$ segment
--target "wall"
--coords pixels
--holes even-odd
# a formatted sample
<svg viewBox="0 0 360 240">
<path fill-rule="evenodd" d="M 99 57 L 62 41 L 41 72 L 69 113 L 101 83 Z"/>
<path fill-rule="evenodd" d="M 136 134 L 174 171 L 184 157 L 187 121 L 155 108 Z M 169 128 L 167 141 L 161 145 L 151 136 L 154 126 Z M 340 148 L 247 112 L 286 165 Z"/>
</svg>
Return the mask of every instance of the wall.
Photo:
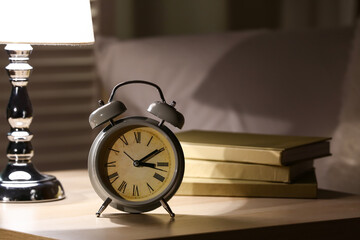
<svg viewBox="0 0 360 240">
<path fill-rule="evenodd" d="M 303 28 L 332 28 L 340 26 L 349 26 L 354 23 L 358 12 L 358 0 L 237 0 L 153 0 L 149 1 L 137 0 L 101 0 L 101 12 L 100 35 L 106 35 L 115 36 L 120 39 L 165 35 L 197 34 L 265 28 L 276 29 L 284 29 L 289 30 Z"/>
</svg>

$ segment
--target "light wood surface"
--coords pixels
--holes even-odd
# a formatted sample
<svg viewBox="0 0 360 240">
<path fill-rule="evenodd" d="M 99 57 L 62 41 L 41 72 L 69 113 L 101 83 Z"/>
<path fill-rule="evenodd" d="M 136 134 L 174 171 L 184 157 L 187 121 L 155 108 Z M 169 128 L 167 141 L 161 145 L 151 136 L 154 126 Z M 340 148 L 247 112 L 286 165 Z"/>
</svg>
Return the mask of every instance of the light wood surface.
<svg viewBox="0 0 360 240">
<path fill-rule="evenodd" d="M 225 197 L 195 197 L 175 196 L 168 202 L 177 216 L 172 220 L 164 209 L 160 208 L 145 214 L 127 214 L 108 207 L 99 219 L 95 215 L 102 202 L 91 187 L 86 170 L 50 172 L 58 178 L 64 186 L 67 197 L 63 200 L 43 203 L 16 204 L 10 203 L 0 203 L 0 239 L 45 239 L 43 237 L 59 239 L 140 239 L 163 238 L 200 239 L 216 239 L 222 237 L 238 239 L 240 237 L 263 238 L 276 237 L 276 239 L 289 239 L 289 233 L 293 239 L 322 238 L 352 237 L 359 240 L 360 232 L 360 196 L 328 191 L 320 191 L 318 199 L 235 198 Z M 37 235 L 32 236 L 26 234 Z"/>
</svg>

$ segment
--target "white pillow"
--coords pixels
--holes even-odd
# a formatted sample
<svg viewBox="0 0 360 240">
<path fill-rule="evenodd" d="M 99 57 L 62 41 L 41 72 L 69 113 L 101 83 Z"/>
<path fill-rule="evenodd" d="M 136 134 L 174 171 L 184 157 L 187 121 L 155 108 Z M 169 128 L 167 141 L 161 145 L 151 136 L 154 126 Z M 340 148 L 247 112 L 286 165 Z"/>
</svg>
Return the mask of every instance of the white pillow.
<svg viewBox="0 0 360 240">
<path fill-rule="evenodd" d="M 333 157 L 323 164 L 318 169 L 319 184 L 326 188 L 349 192 L 360 194 L 360 21 L 359 21 L 356 28 L 352 51 L 343 89 L 343 95 L 341 111 L 339 119 L 339 124 L 335 132 L 332 142 L 332 149 Z"/>
<path fill-rule="evenodd" d="M 330 29 L 292 32 L 283 32 L 263 30 L 192 36 L 162 37 L 120 41 L 113 39 L 97 39 L 97 64 L 100 76 L 108 94 L 114 85 L 120 82 L 133 79 L 149 80 L 159 85 L 163 90 L 168 103 L 175 99 L 177 103 L 176 108 L 185 115 L 185 124 L 183 130 L 194 129 L 202 129 L 260 133 L 318 136 L 332 136 L 339 120 L 342 88 L 345 73 L 347 68 L 353 29 Z M 118 91 L 116 98 L 124 102 L 128 108 L 127 115 L 149 115 L 146 111 L 149 104 L 159 99 L 156 90 L 140 86 L 126 86 Z M 331 181 L 339 182 L 339 190 L 357 191 L 357 183 L 348 185 L 346 173 L 354 175 L 358 173 L 356 169 L 349 167 L 343 175 L 336 167 L 328 169 L 328 165 L 333 163 L 330 157 L 316 161 L 317 171 L 320 187 L 337 187 Z M 353 98 L 360 97 L 355 92 Z"/>
<path fill-rule="evenodd" d="M 125 80 L 136 79 L 148 80 L 156 83 L 162 88 L 168 103 L 175 99 L 177 109 L 185 115 L 184 129 L 209 129 L 233 131 L 303 135 L 319 135 L 330 136 L 336 126 L 340 103 L 340 90 L 347 62 L 349 42 L 351 29 L 339 29 L 337 30 L 290 32 L 285 33 L 265 30 L 192 36 L 148 38 L 135 40 L 120 41 L 105 39 L 97 39 L 97 62 L 99 73 L 106 90 L 109 92 L 114 85 Z M 148 105 L 158 98 L 156 91 L 144 86 L 126 86 L 115 96 L 128 106 L 128 114 L 144 115 Z"/>
</svg>

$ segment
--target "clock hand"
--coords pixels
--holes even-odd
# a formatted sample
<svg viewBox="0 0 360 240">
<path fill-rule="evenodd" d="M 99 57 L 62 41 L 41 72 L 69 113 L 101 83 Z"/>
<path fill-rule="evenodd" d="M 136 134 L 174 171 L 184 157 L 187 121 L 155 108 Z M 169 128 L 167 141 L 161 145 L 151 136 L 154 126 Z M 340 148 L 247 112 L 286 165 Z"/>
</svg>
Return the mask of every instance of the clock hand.
<svg viewBox="0 0 360 240">
<path fill-rule="evenodd" d="M 154 156 L 158 153 L 158 149 L 155 150 L 148 154 L 144 157 L 137 161 L 142 162 L 143 162 L 149 159 Z"/>
<path fill-rule="evenodd" d="M 138 165 L 141 166 L 148 167 L 161 171 L 168 172 L 165 170 L 154 167 L 156 166 L 156 164 L 150 163 L 138 162 Z"/>
<path fill-rule="evenodd" d="M 166 149 L 162 148 L 160 149 L 156 149 L 141 159 L 137 161 L 141 162 L 145 162 L 149 160 L 151 158 L 155 156 Z"/>
<path fill-rule="evenodd" d="M 135 161 L 131 156 L 124 151 L 124 154 L 128 156 L 133 162 Z"/>
</svg>

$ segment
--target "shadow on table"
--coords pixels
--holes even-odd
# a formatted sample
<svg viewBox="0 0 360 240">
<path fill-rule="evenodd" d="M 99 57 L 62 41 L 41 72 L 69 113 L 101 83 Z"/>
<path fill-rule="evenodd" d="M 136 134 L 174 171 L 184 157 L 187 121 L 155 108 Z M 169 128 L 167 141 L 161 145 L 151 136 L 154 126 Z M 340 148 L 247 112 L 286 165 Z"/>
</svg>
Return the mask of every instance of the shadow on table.
<svg viewBox="0 0 360 240">
<path fill-rule="evenodd" d="M 141 232 L 135 233 L 140 238 L 144 237 L 148 232 L 150 238 L 158 238 L 171 236 L 196 235 L 200 233 L 202 234 L 206 233 L 207 234 L 217 232 L 221 228 L 221 232 L 228 231 L 227 237 L 231 239 L 233 235 L 232 230 L 240 227 L 238 226 L 245 227 L 253 224 L 251 220 L 240 217 L 238 218 L 228 218 L 220 216 L 210 216 L 188 215 L 184 215 L 180 214 L 175 216 L 175 218 L 171 218 L 168 214 L 138 214 L 117 213 L 113 214 L 103 214 L 101 218 L 108 218 L 111 222 L 119 225 L 120 226 L 125 226 L 134 233 L 134 229 L 141 229 Z M 128 231 L 124 229 L 121 231 Z"/>
<path fill-rule="evenodd" d="M 116 213 L 112 214 L 103 214 L 98 218 L 94 218 L 98 224 L 99 228 L 89 229 L 81 229 L 62 231 L 47 231 L 37 232 L 34 234 L 59 239 L 178 239 L 218 239 L 220 236 L 229 239 L 237 239 L 238 230 L 233 230 L 248 226 L 251 221 L 241 217 L 234 219 L 217 216 L 176 215 L 175 219 L 170 218 L 168 214 L 137 214 Z M 117 226 L 103 227 L 101 225 L 107 222 L 108 219 Z"/>
<path fill-rule="evenodd" d="M 110 219 L 110 221 L 116 224 L 122 225 L 135 226 L 144 226 L 142 225 L 151 226 L 156 225 L 156 226 L 160 225 L 164 226 L 168 225 L 170 226 L 179 216 L 174 217 L 176 218 L 172 218 L 167 214 L 141 214 L 119 213 L 111 213 L 109 214 L 102 214 L 100 218 L 106 218 Z"/>
<path fill-rule="evenodd" d="M 318 192 L 318 199 L 335 199 L 347 197 L 355 196 L 355 194 L 341 192 L 329 190 L 319 189 Z"/>
<path fill-rule="evenodd" d="M 245 217 L 229 218 L 221 216 L 178 215 L 173 220 L 166 214 L 132 214 L 119 213 L 115 214 L 104 214 L 98 220 L 110 219 L 111 222 L 117 224 L 119 227 L 62 231 L 64 232 L 43 232 L 39 235 L 54 237 L 60 239 L 71 236 L 71 239 L 183 239 L 192 240 L 205 239 L 209 240 L 216 239 L 270 239 L 287 240 L 291 235 L 291 239 L 301 240 L 306 239 L 350 239 L 354 234 L 360 234 L 359 230 L 360 218 L 344 219 L 339 221 L 333 220 L 322 222 L 314 222 L 295 224 L 289 224 L 274 226 L 263 226 L 259 227 L 259 219 L 253 219 Z"/>
<path fill-rule="evenodd" d="M 215 229 L 220 225 L 224 226 L 225 225 L 229 227 L 234 226 L 239 226 L 239 224 L 245 224 L 249 221 L 240 217 L 236 219 L 219 216 L 210 216 L 188 215 L 179 214 L 172 218 L 167 214 L 139 214 L 117 213 L 111 214 L 103 214 L 100 218 L 108 218 L 112 222 L 119 225 L 135 227 L 139 226 L 143 227 L 147 227 L 166 228 L 171 228 L 174 224 L 178 227 L 186 227 L 188 230 L 195 226 L 197 228 L 202 225 L 207 228 L 210 226 L 214 226 Z"/>
</svg>

